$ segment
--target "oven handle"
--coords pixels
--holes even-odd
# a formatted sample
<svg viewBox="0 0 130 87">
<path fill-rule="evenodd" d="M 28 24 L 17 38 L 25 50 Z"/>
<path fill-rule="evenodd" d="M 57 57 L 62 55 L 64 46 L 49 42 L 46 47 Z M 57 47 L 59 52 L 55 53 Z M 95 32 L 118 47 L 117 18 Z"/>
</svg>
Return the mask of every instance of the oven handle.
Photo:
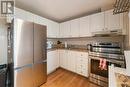
<svg viewBox="0 0 130 87">
<path fill-rule="evenodd" d="M 124 61 L 115 60 L 111 59 L 106 59 L 107 62 L 114 63 L 124 64 Z M 100 60 L 102 58 L 98 57 L 89 56 L 90 59 Z"/>
</svg>

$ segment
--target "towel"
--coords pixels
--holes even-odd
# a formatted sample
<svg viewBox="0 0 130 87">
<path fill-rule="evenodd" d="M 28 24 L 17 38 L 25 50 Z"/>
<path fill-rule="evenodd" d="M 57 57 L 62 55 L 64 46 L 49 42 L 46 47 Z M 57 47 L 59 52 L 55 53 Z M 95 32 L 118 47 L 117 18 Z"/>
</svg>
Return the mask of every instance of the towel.
<svg viewBox="0 0 130 87">
<path fill-rule="evenodd" d="M 107 70 L 107 63 L 106 59 L 101 59 L 103 58 L 100 59 L 99 68 L 102 70 Z"/>
</svg>

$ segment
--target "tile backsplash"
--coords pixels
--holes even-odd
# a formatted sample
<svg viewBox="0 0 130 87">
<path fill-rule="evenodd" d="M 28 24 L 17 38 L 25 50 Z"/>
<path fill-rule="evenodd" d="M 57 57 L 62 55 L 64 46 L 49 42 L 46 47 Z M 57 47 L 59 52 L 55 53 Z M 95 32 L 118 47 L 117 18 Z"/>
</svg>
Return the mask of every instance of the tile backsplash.
<svg viewBox="0 0 130 87">
<path fill-rule="evenodd" d="M 79 46 L 84 47 L 88 44 L 91 44 L 97 42 L 117 42 L 121 43 L 125 48 L 124 39 L 126 37 L 122 36 L 114 36 L 112 37 L 93 37 L 79 38 L 70 38 L 66 39 L 68 38 L 62 39 L 48 39 L 48 41 L 52 41 L 54 43 L 52 44 L 57 44 L 57 42 L 58 40 L 62 42 L 62 44 L 68 43 L 67 44 L 69 45 L 81 47 Z"/>
</svg>

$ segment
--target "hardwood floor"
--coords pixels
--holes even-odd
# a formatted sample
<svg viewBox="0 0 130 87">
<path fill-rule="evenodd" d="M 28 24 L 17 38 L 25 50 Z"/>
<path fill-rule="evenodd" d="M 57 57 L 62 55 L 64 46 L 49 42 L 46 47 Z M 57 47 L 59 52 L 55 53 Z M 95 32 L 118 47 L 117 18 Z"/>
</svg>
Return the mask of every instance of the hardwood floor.
<svg viewBox="0 0 130 87">
<path fill-rule="evenodd" d="M 100 87 L 96 85 L 89 82 L 87 78 L 81 76 L 68 71 L 63 69 L 58 69 L 57 71 L 53 73 L 48 76 L 47 83 L 46 83 L 40 87 Z"/>
</svg>

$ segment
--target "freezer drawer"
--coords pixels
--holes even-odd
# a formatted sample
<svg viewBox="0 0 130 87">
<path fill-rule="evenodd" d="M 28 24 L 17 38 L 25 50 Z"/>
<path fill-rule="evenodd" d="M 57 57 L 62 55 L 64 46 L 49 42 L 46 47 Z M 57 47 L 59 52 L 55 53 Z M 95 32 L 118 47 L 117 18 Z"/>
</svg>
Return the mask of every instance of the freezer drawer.
<svg viewBox="0 0 130 87">
<path fill-rule="evenodd" d="M 46 60 L 46 27 L 42 25 L 36 24 L 34 24 L 34 63 L 41 61 Z"/>
<path fill-rule="evenodd" d="M 34 64 L 33 69 L 33 75 L 34 79 L 33 77 L 34 83 L 34 87 L 39 87 L 44 83 L 47 81 L 47 67 L 46 69 L 47 65 L 46 63 L 47 62 L 43 63 Z"/>
<path fill-rule="evenodd" d="M 34 87 L 33 83 L 32 72 L 32 66 L 27 66 L 29 67 L 23 67 L 25 68 L 18 69 L 14 71 L 14 87 Z"/>
<path fill-rule="evenodd" d="M 15 23 L 14 30 L 14 68 L 16 68 L 21 67 L 26 65 L 34 63 L 33 62 L 33 23 L 31 22 L 24 21 L 20 19 L 17 19 L 13 22 L 15 22 L 14 25 Z"/>
</svg>

